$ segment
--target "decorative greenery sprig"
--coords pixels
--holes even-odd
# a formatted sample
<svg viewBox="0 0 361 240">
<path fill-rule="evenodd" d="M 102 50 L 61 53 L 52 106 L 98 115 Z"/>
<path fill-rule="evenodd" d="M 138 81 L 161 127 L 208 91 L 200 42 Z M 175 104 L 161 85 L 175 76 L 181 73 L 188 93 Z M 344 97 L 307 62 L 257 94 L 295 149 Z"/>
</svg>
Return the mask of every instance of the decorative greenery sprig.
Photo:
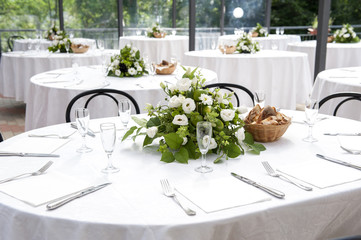
<svg viewBox="0 0 361 240">
<path fill-rule="evenodd" d="M 245 33 L 243 33 L 243 34 L 238 40 L 236 47 L 236 51 L 240 53 L 254 53 L 258 51 L 260 51 L 259 43 L 252 40 L 251 36 L 249 34 Z"/>
<path fill-rule="evenodd" d="M 69 52 L 73 52 L 70 46 L 71 46 L 71 42 L 68 36 L 65 31 L 60 31 L 60 30 L 56 32 L 56 35 L 53 35 L 53 37 L 52 46 L 48 47 L 48 50 L 52 52 L 57 52 L 58 50 L 62 53 L 66 53 L 67 52 L 65 44 L 68 44 L 69 48 Z"/>
<path fill-rule="evenodd" d="M 156 24 L 153 24 L 152 28 L 148 29 L 147 30 L 147 36 L 150 38 L 155 38 L 155 34 L 165 34 L 165 33 L 160 27 L 159 23 L 154 23 Z"/>
<path fill-rule="evenodd" d="M 353 27 L 349 24 L 344 24 L 342 28 L 337 30 L 336 31 L 334 34 L 334 41 L 337 43 L 356 43 L 360 41 L 359 37 L 356 34 L 353 30 Z"/>
<path fill-rule="evenodd" d="M 257 37 L 267 37 L 268 35 L 268 33 L 266 29 L 261 26 L 261 24 L 257 23 L 256 27 L 252 29 L 252 33 L 257 33 Z"/>
<path fill-rule="evenodd" d="M 141 58 L 140 53 L 140 52 L 137 48 L 133 47 L 129 44 L 127 44 L 124 48 L 120 50 L 120 54 L 111 57 L 111 62 L 109 66 L 108 67 L 109 73 L 108 71 L 108 76 L 123 77 L 139 77 L 148 72 L 145 68 L 145 64 L 143 58 Z"/>
<path fill-rule="evenodd" d="M 162 155 L 160 160 L 169 163 L 175 161 L 182 163 L 188 163 L 188 159 L 198 159 L 201 155 L 198 147 L 196 135 L 196 126 L 198 121 L 208 121 L 212 123 L 212 127 L 213 135 L 210 142 L 209 151 L 219 155 L 214 162 L 217 163 L 221 161 L 222 157 L 231 158 L 235 158 L 244 153 L 245 149 L 257 154 L 266 149 L 263 145 L 254 142 L 252 135 L 244 130 L 244 122 L 238 115 L 245 112 L 245 108 L 234 108 L 230 100 L 233 94 L 222 94 L 219 89 L 211 90 L 202 88 L 206 80 L 197 69 L 192 70 L 183 68 L 186 72 L 177 82 L 175 85 L 166 85 L 161 82 L 161 87 L 167 95 L 168 104 L 155 106 L 147 105 L 149 120 L 133 117 L 133 119 L 140 127 L 134 126 L 124 135 L 123 140 L 133 134 L 133 139 L 141 135 L 145 135 L 143 143 L 144 147 L 151 144 L 155 139 L 159 139 L 159 146 L 158 150 Z M 142 131 L 144 128 L 146 132 Z"/>
</svg>

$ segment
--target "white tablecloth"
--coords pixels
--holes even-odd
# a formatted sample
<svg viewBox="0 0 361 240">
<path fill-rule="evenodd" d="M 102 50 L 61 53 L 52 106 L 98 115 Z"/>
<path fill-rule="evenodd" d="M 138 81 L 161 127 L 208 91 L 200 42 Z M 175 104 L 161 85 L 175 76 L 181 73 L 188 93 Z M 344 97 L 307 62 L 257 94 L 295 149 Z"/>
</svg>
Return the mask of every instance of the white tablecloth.
<svg viewBox="0 0 361 240">
<path fill-rule="evenodd" d="M 352 67 L 361 66 L 361 43 L 351 43 L 347 44 L 339 43 L 327 43 L 326 64 L 326 69 L 338 68 L 345 67 Z M 303 52 L 308 54 L 309 63 L 310 65 L 310 70 L 313 77 L 314 71 L 316 51 L 316 41 L 314 40 L 312 41 L 305 41 L 298 43 L 292 43 L 288 44 L 288 50 L 290 51 Z"/>
<path fill-rule="evenodd" d="M 75 77 L 75 73 L 71 68 L 65 69 L 60 69 L 36 75 L 31 78 L 30 92 L 26 107 L 25 128 L 28 130 L 65 122 L 65 115 L 66 107 L 73 97 L 86 90 L 101 88 L 110 88 L 125 91 L 135 98 L 139 106 L 141 112 L 147 112 L 145 109 L 147 102 L 155 106 L 160 102 L 164 103 L 166 95 L 160 87 L 160 82 L 169 83 L 176 83 L 176 71 L 171 75 L 155 75 L 154 77 L 146 75 L 139 78 L 126 78 L 106 77 L 107 85 L 105 85 L 100 66 L 92 66 L 90 67 L 79 67 L 77 76 L 79 80 L 72 81 Z M 107 107 L 101 106 L 93 107 L 97 110 L 91 111 L 91 117 L 115 116 L 117 113 L 117 109 L 110 109 L 114 104 Z M 217 76 L 215 72 L 202 68 L 201 72 L 209 84 L 217 82 Z M 177 73 L 179 78 L 184 72 L 180 67 Z M 84 81 L 79 84 L 76 83 L 80 81 Z"/>
<path fill-rule="evenodd" d="M 187 36 L 167 36 L 164 38 L 150 38 L 143 36 L 127 36 L 119 38 L 119 45 L 122 49 L 126 44 L 132 44 L 133 46 L 138 48 L 143 56 L 147 55 L 149 58 L 149 60 L 154 62 L 159 63 L 163 60 L 170 61 L 171 57 L 176 57 L 179 61 L 183 62 L 184 53 L 188 51 L 189 41 Z M 183 64 L 188 65 L 187 62 Z"/>
<path fill-rule="evenodd" d="M 300 36 L 296 35 L 270 35 L 267 37 L 256 37 L 252 38 L 254 41 L 259 42 L 261 48 L 265 50 L 277 49 L 280 50 L 287 50 L 287 47 L 288 43 L 301 42 L 301 40 Z M 238 35 L 224 35 L 219 37 L 218 41 L 218 45 L 224 44 L 232 46 L 232 45 L 236 45 L 240 36 Z"/>
<path fill-rule="evenodd" d="M 98 51 L 89 51 L 83 54 L 50 53 L 45 51 L 35 52 L 37 51 L 26 52 L 18 51 L 16 52 L 11 52 L 2 54 L 0 69 L 0 94 L 6 97 L 12 97 L 19 101 L 27 102 L 28 93 L 30 84 L 30 78 L 34 75 L 42 72 L 62 68 L 71 67 L 73 63 L 77 63 L 80 66 L 102 64 L 102 54 Z M 114 54 L 120 52 L 117 50 L 108 50 L 103 54 L 108 55 Z"/>
<path fill-rule="evenodd" d="M 230 54 L 224 55 L 218 50 L 207 50 L 203 51 L 194 51 L 185 53 L 185 62 L 190 65 L 194 66 L 198 66 L 212 70 L 216 72 L 220 82 L 240 84 L 247 88 L 253 92 L 259 89 L 265 90 L 266 94 L 266 104 L 287 109 L 295 109 L 297 103 L 303 103 L 308 95 L 311 91 L 312 85 L 311 75 L 309 71 L 307 55 L 303 53 L 297 53 L 285 51 L 267 50 L 263 50 L 254 54 Z M 245 105 L 250 106 L 248 96 L 241 95 Z"/>
<path fill-rule="evenodd" d="M 331 69 L 320 72 L 317 77 L 312 91 L 312 97 L 316 99 L 321 100 L 325 97 L 335 93 L 342 92 L 354 92 L 361 93 L 361 67 L 352 67 L 350 68 L 345 68 Z M 361 105 L 360 105 L 359 101 L 349 101 L 341 106 L 336 115 L 361 121 L 361 111 L 359 111 Z M 334 100 L 330 100 L 323 105 L 320 109 L 320 112 L 323 113 L 333 115 L 334 110 L 337 105 L 343 98 L 337 98 Z"/>
<path fill-rule="evenodd" d="M 99 134 L 94 138 L 87 138 L 87 145 L 94 149 L 89 154 L 80 154 L 75 151 L 82 143 L 79 133 L 74 134 L 68 143 L 53 153 L 60 154 L 60 158 L 35 158 L 1 157 L 0 172 L 1 179 L 25 172 L 35 170 L 51 159 L 55 163 L 48 169 L 46 174 L 61 174 L 89 184 L 97 179 L 105 178 L 113 182 L 110 186 L 71 202 L 54 211 L 47 211 L 45 206 L 33 207 L 0 192 L 0 240 L 37 239 L 76 239 L 80 240 L 141 239 L 147 240 L 170 239 L 176 240 L 193 239 L 202 240 L 215 239 L 227 239 L 231 240 L 248 239 L 260 240 L 269 239 L 331 239 L 343 236 L 361 234 L 361 189 L 360 181 L 352 182 L 322 189 L 315 187 L 313 191 L 307 192 L 279 179 L 268 176 L 261 162 L 268 161 L 273 167 L 278 168 L 311 161 L 323 161 L 315 157 L 316 152 L 358 164 L 360 156 L 347 154 L 340 148 L 336 137 L 325 136 L 321 133 L 332 131 L 361 131 L 361 122 L 331 117 L 316 124 L 313 134 L 320 140 L 314 144 L 301 141 L 306 134 L 307 127 L 302 124 L 293 123 L 279 141 L 265 144 L 267 150 L 260 155 L 246 154 L 237 159 L 230 159 L 221 164 L 211 164 L 216 155 L 208 155 L 208 164 L 214 169 L 212 173 L 202 174 L 195 172 L 194 168 L 200 165 L 200 160 L 190 161 L 188 165 L 175 163 L 168 164 L 159 161 L 160 155 L 155 146 L 142 149 L 142 137 L 135 144 L 131 141 L 117 142 L 113 157 L 115 166 L 120 167 L 120 172 L 106 176 L 99 171 L 106 166 L 106 155 L 102 149 Z M 167 178 L 175 187 L 202 181 L 206 183 L 218 179 L 238 180 L 230 176 L 231 171 L 284 192 L 287 196 L 281 200 L 267 195 L 271 200 L 207 214 L 191 202 L 179 194 L 179 198 L 187 205 L 196 211 L 198 215 L 191 217 L 186 215 L 176 203 L 162 194 L 160 179 Z M 30 133 L 46 133 L 59 132 L 64 134 L 73 130 L 66 124 L 30 131 L 0 143 L 0 150 L 25 139 L 31 145 L 34 141 L 26 136 Z M 296 118 L 303 118 L 303 112 L 292 112 L 288 114 Z M 333 167 L 346 168 L 337 164 Z M 245 198 L 248 193 L 244 192 Z"/>
<path fill-rule="evenodd" d="M 40 45 L 40 50 L 46 50 L 49 48 L 48 47 L 52 46 L 53 42 L 46 39 L 38 39 L 40 40 L 34 39 L 16 39 L 15 41 L 14 39 L 14 44 L 13 51 L 26 51 L 28 50 L 29 42 L 31 45 L 31 50 L 35 50 L 35 45 L 36 45 L 38 41 Z M 90 46 L 90 49 L 96 49 L 96 43 L 94 39 L 76 38 L 75 38 L 71 40 L 75 43 L 82 43 L 86 44 Z"/>
</svg>

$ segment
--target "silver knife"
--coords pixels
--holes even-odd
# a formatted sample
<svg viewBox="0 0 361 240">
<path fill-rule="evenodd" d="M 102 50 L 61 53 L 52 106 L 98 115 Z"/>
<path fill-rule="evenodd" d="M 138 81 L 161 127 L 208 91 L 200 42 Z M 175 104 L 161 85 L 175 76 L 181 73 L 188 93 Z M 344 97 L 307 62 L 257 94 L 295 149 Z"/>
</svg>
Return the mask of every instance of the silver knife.
<svg viewBox="0 0 361 240">
<path fill-rule="evenodd" d="M 255 182 L 255 181 L 249 179 L 245 177 L 239 175 L 235 173 L 231 172 L 231 175 L 240 180 L 251 185 L 260 189 L 278 198 L 284 198 L 285 196 L 286 195 L 282 192 L 260 184 Z"/>
<path fill-rule="evenodd" d="M 88 135 L 92 137 L 95 137 L 95 134 L 92 130 L 88 129 L 87 134 Z M 77 125 L 75 123 L 71 123 L 71 127 L 75 129 L 77 129 Z"/>
<path fill-rule="evenodd" d="M 329 157 L 319 154 L 316 154 L 316 156 L 322 159 L 345 166 L 357 169 L 357 170 L 361 170 L 361 166 L 359 166 L 346 162 L 344 162 L 344 161 Z"/>
<path fill-rule="evenodd" d="M 0 152 L 0 157 L 5 156 L 11 156 L 28 157 L 60 157 L 60 155 L 54 154 L 38 153 L 30 153 L 14 152 Z"/>
<path fill-rule="evenodd" d="M 324 133 L 324 135 L 333 136 L 361 136 L 361 133 Z"/>
<path fill-rule="evenodd" d="M 69 195 L 51 202 L 46 206 L 48 210 L 53 210 L 70 202 L 76 199 L 84 196 L 88 194 L 92 193 L 105 187 L 111 184 L 110 182 L 102 184 L 96 186 L 92 186 L 84 189 L 76 193 L 69 196 Z"/>
</svg>

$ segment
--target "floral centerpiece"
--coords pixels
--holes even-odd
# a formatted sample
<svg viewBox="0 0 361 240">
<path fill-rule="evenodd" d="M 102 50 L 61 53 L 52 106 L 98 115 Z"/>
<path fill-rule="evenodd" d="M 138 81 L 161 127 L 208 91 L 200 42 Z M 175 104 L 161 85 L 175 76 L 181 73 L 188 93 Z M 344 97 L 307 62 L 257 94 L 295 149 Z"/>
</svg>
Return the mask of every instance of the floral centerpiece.
<svg viewBox="0 0 361 240">
<path fill-rule="evenodd" d="M 66 53 L 67 51 L 72 52 L 73 52 L 71 48 L 71 42 L 68 36 L 65 31 L 60 31 L 60 30 L 56 32 L 56 35 L 53 35 L 53 39 L 52 46 L 48 47 L 48 50 L 52 52 L 56 52 L 59 51 L 62 53 Z"/>
<path fill-rule="evenodd" d="M 46 32 L 46 39 L 50 40 L 50 41 L 54 40 L 54 36 L 59 34 L 58 33 L 58 32 L 62 32 L 56 27 L 55 22 L 50 29 Z"/>
<path fill-rule="evenodd" d="M 261 24 L 257 23 L 256 27 L 252 29 L 252 37 L 267 37 L 268 35 L 268 33 L 266 29 L 261 26 Z"/>
<path fill-rule="evenodd" d="M 246 149 L 258 154 L 266 148 L 262 144 L 254 142 L 252 135 L 244 130 L 244 123 L 239 114 L 247 111 L 246 107 L 234 108 L 230 101 L 232 94 L 222 94 L 218 88 L 213 91 L 203 88 L 205 80 L 197 69 L 192 70 L 183 68 L 187 72 L 180 78 L 175 85 L 166 85 L 161 82 L 161 87 L 167 95 L 168 104 L 155 106 L 148 104 L 147 108 L 149 117 L 149 120 L 133 117 L 133 119 L 140 127 L 134 126 L 130 128 L 123 138 L 123 140 L 134 134 L 133 139 L 141 135 L 145 135 L 143 143 L 144 147 L 151 144 L 156 139 L 160 139 L 158 151 L 162 153 L 161 160 L 168 163 L 175 161 L 182 163 L 188 163 L 188 159 L 198 159 L 201 155 L 198 147 L 196 135 L 196 126 L 198 121 L 206 121 L 211 122 L 212 126 L 213 135 L 210 141 L 209 151 L 219 155 L 214 162 L 220 162 L 223 156 L 230 158 L 235 158 L 244 153 Z M 141 131 L 144 128 L 146 132 Z"/>
<path fill-rule="evenodd" d="M 151 38 L 164 38 L 166 34 L 160 27 L 159 23 L 155 23 L 152 27 L 153 28 L 148 29 L 147 32 L 147 36 Z"/>
<path fill-rule="evenodd" d="M 243 33 L 241 37 L 238 40 L 236 47 L 236 51 L 240 53 L 254 53 L 258 51 L 260 51 L 259 43 L 252 40 L 251 36 L 249 34 Z"/>
<path fill-rule="evenodd" d="M 336 31 L 334 34 L 334 41 L 337 43 L 356 43 L 360 41 L 359 37 L 356 34 L 353 30 L 353 27 L 349 24 L 344 24 L 342 28 L 337 30 Z"/>
<path fill-rule="evenodd" d="M 123 77 L 139 77 L 148 72 L 145 68 L 145 64 L 143 58 L 141 58 L 140 53 L 140 52 L 137 48 L 133 47 L 129 44 L 127 44 L 124 48 L 120 50 L 120 54 L 111 57 L 111 62 L 109 66 L 108 67 L 108 76 Z"/>
</svg>

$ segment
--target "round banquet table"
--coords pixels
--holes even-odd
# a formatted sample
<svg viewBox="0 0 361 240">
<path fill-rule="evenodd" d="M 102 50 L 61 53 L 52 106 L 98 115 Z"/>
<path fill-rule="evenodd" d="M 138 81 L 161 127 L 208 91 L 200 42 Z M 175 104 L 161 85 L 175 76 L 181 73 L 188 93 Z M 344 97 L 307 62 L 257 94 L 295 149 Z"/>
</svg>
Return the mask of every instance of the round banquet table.
<svg viewBox="0 0 361 240">
<path fill-rule="evenodd" d="M 52 41 L 45 39 L 38 39 L 40 40 L 34 39 L 16 39 L 15 41 L 14 39 L 14 44 L 13 51 L 27 51 L 28 49 L 29 44 L 31 44 L 31 49 L 34 50 L 35 50 L 35 46 L 39 40 L 40 48 L 38 49 L 43 50 L 48 50 L 48 47 L 52 46 Z M 90 46 L 90 49 L 95 49 L 96 47 L 96 43 L 94 39 L 78 38 L 74 38 L 71 40 L 75 42 L 73 43 L 82 43 L 86 44 Z"/>
<path fill-rule="evenodd" d="M 326 69 L 361 66 L 361 42 L 359 43 L 327 43 L 326 65 Z M 316 48 L 316 39 L 311 41 L 305 41 L 297 43 L 292 43 L 288 44 L 288 51 L 291 51 L 307 53 L 308 55 L 310 70 L 313 77 L 314 73 L 315 60 Z"/>
<path fill-rule="evenodd" d="M 106 164 L 106 156 L 102 148 L 99 133 L 93 138 L 87 138 L 87 145 L 94 150 L 86 154 L 80 154 L 75 151 L 81 144 L 81 137 L 77 132 L 67 140 L 52 139 L 55 145 L 47 145 L 54 154 L 59 154 L 60 158 L 18 157 L 1 157 L 0 170 L 1 179 L 37 169 L 48 161 L 53 160 L 53 165 L 41 176 L 26 178 L 0 185 L 0 223 L 1 227 L 0 238 L 4 240 L 37 239 L 76 239 L 80 240 L 105 239 L 148 239 L 195 239 L 199 240 L 218 239 L 332 239 L 344 236 L 360 234 L 361 224 L 361 193 L 360 180 L 323 188 L 314 187 L 313 191 L 304 191 L 285 181 L 268 176 L 261 162 L 268 161 L 274 168 L 283 168 L 305 163 L 326 164 L 343 172 L 350 171 L 361 179 L 360 171 L 319 159 L 314 155 L 318 153 L 335 157 L 356 164 L 360 164 L 359 156 L 345 153 L 340 148 L 336 137 L 326 136 L 321 133 L 332 131 L 361 131 L 361 122 L 340 118 L 331 117 L 316 124 L 314 128 L 314 135 L 320 140 L 314 144 L 301 141 L 308 129 L 304 124 L 293 123 L 281 139 L 276 142 L 264 144 L 267 150 L 258 155 L 248 153 L 236 159 L 230 159 L 220 164 L 211 163 L 217 155 L 208 154 L 208 164 L 213 168 L 213 172 L 205 174 L 195 172 L 194 168 L 200 165 L 200 160 L 191 161 L 187 164 L 172 163 L 168 164 L 160 161 L 160 153 L 156 151 L 157 146 L 142 148 L 142 137 L 135 141 L 117 142 L 112 158 L 115 166 L 121 168 L 118 173 L 106 175 L 101 173 Z M 191 201 L 188 195 L 177 193 L 182 202 L 197 212 L 196 216 L 188 217 L 173 199 L 165 197 L 162 193 L 160 179 L 167 178 L 178 191 L 193 186 L 203 192 L 199 185 L 207 189 L 227 189 L 234 194 L 238 193 L 247 200 L 251 192 L 243 191 L 244 187 L 249 187 L 252 191 L 265 196 L 267 200 L 207 213 Z M 73 201 L 53 211 L 48 211 L 43 203 L 35 207 L 24 202 L 35 191 L 38 197 L 35 202 L 50 201 L 49 190 L 56 193 L 70 191 L 77 187 L 91 186 L 100 182 L 111 182 L 112 184 L 100 190 Z M 40 151 L 39 141 L 50 141 L 50 139 L 29 138 L 28 134 L 60 133 L 65 134 L 73 131 L 67 123 L 26 132 L 0 143 L 0 151 L 8 150 L 24 142 Z M 287 195 L 284 199 L 277 199 L 232 177 L 229 172 L 234 172 L 282 191 Z M 294 118 L 303 119 L 303 112 L 290 111 L 286 113 Z M 98 119 L 96 123 L 118 121 L 117 119 Z M 218 186 L 215 184 L 229 182 L 229 185 Z M 215 199 L 205 199 L 209 202 L 215 202 Z M 345 177 L 339 174 L 333 178 Z M 18 146 L 19 151 L 26 146 Z M 31 192 L 26 194 L 25 187 Z M 225 200 L 220 193 L 219 198 Z M 56 143 L 62 146 L 56 148 Z"/>
<path fill-rule="evenodd" d="M 160 85 L 161 82 L 168 84 L 172 84 L 176 83 L 176 77 L 183 75 L 184 70 L 179 68 L 172 75 L 160 75 L 150 76 L 146 75 L 138 78 L 130 78 L 104 77 L 101 70 L 101 66 L 95 66 L 79 67 L 76 80 L 74 69 L 70 68 L 60 69 L 35 75 L 30 79 L 31 85 L 29 89 L 30 95 L 26 105 L 25 128 L 27 130 L 65 122 L 65 113 L 67 106 L 71 99 L 81 92 L 92 89 L 103 88 L 108 88 L 121 90 L 126 92 L 132 96 L 137 102 L 141 112 L 147 112 L 145 109 L 147 102 L 155 106 L 160 102 L 163 103 L 166 95 Z M 104 108 L 104 106 L 91 113 L 91 117 L 114 116 L 118 113 L 109 107 Z M 201 69 L 201 73 L 208 83 L 217 83 L 217 76 L 215 72 L 205 69 Z M 105 100 L 98 100 L 101 102 Z"/>
<path fill-rule="evenodd" d="M 335 93 L 342 92 L 354 92 L 361 93 L 361 67 L 352 67 L 350 68 L 343 68 L 331 69 L 320 72 L 317 77 L 312 91 L 312 97 L 316 99 L 321 100 L 325 97 Z M 350 101 L 350 102 L 343 104 L 337 112 L 337 116 L 340 116 L 356 120 L 361 120 L 361 112 L 355 109 L 360 109 L 359 101 Z M 319 111 L 326 114 L 333 115 L 334 110 L 335 108 L 342 98 L 338 98 L 340 99 L 330 100 L 321 107 Z"/>
<path fill-rule="evenodd" d="M 198 66 L 212 70 L 216 72 L 219 80 L 219 82 L 239 84 L 247 88 L 253 92 L 259 89 L 263 89 L 266 94 L 266 104 L 287 109 L 296 109 L 296 103 L 303 103 L 310 92 L 312 87 L 312 81 L 310 72 L 308 66 L 308 62 L 307 55 L 303 53 L 298 53 L 285 51 L 267 50 L 262 50 L 254 54 L 223 54 L 218 50 L 206 50 L 202 51 L 193 51 L 185 53 L 185 62 L 193 66 Z M 249 100 L 245 94 L 242 98 L 247 107 Z"/>
<path fill-rule="evenodd" d="M 47 51 L 32 51 L 22 52 L 24 51 L 11 52 L 2 54 L 0 69 L 0 94 L 6 97 L 10 97 L 14 98 L 18 101 L 24 101 L 26 104 L 29 94 L 30 78 L 34 75 L 43 72 L 56 69 L 70 67 L 75 63 L 80 66 L 89 65 L 96 65 L 102 63 L 102 58 L 119 52 L 116 50 L 106 50 L 103 55 L 100 51 L 91 51 L 81 54 L 50 53 Z"/>
<path fill-rule="evenodd" d="M 255 41 L 259 43 L 261 48 L 265 50 L 277 49 L 280 50 L 287 50 L 287 47 L 288 43 L 301 42 L 301 40 L 300 36 L 296 35 L 277 35 L 271 34 L 267 37 L 257 37 L 251 38 Z M 226 44 L 227 45 L 236 45 L 240 36 L 241 35 L 224 35 L 219 37 L 218 41 L 218 45 Z"/>
<path fill-rule="evenodd" d="M 163 60 L 170 61 L 172 57 L 176 57 L 179 61 L 183 63 L 183 59 L 184 53 L 188 51 L 188 47 L 189 43 L 188 40 L 188 36 L 171 36 L 173 35 L 162 38 L 150 38 L 143 36 L 125 36 L 119 38 L 119 45 L 121 49 L 127 44 L 132 44 L 133 46 L 138 48 L 143 56 L 147 55 L 149 58 L 149 60 L 154 62 L 159 63 Z"/>
</svg>

